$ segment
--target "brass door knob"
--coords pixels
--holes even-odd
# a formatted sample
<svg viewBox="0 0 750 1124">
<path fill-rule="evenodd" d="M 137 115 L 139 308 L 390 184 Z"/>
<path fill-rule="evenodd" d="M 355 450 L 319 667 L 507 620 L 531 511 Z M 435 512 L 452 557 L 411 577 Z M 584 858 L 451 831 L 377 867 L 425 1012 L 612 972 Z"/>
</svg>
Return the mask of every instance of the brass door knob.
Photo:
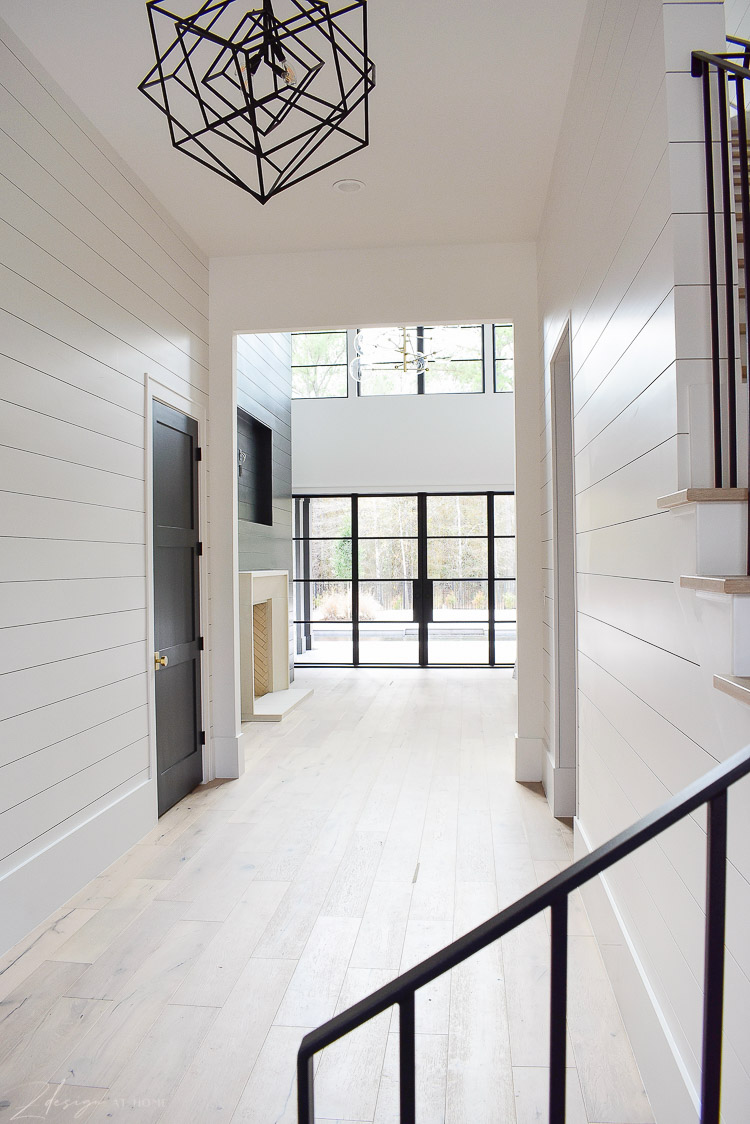
<svg viewBox="0 0 750 1124">
<path fill-rule="evenodd" d="M 158 666 L 167 667 L 169 662 L 167 656 L 160 656 L 159 652 L 155 652 L 154 655 L 155 665 Z"/>
</svg>

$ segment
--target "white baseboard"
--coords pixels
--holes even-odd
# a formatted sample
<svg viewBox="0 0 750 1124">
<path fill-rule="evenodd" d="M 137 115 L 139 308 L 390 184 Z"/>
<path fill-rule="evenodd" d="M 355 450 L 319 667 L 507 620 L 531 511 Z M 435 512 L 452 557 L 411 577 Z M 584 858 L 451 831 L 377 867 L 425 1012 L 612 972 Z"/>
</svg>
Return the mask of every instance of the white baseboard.
<svg viewBox="0 0 750 1124">
<path fill-rule="evenodd" d="M 543 773 L 542 782 L 553 816 L 560 818 L 568 818 L 576 815 L 576 769 L 556 767 L 551 752 L 546 751 L 543 756 Z"/>
<path fill-rule="evenodd" d="M 242 734 L 232 737 L 213 737 L 213 761 L 215 778 L 228 779 L 237 779 L 244 773 L 245 767 L 244 752 L 242 748 Z"/>
<path fill-rule="evenodd" d="M 542 778 L 542 760 L 544 751 L 542 739 L 521 737 L 516 734 L 515 741 L 515 780 L 519 782 L 540 782 Z"/>
<path fill-rule="evenodd" d="M 634 1052 L 656 1121 L 660 1124 L 697 1124 L 700 1115 L 698 1094 L 687 1071 L 657 998 L 650 985 L 645 971 L 606 881 L 606 875 L 601 875 L 583 886 L 581 892 Z M 576 859 L 584 857 L 591 849 L 582 826 L 577 819 L 574 824 Z"/>
<path fill-rule="evenodd" d="M 0 882 L 0 952 L 13 946 L 142 838 L 156 824 L 156 807 L 152 782 L 146 782 L 105 808 L 5 876 Z"/>
</svg>

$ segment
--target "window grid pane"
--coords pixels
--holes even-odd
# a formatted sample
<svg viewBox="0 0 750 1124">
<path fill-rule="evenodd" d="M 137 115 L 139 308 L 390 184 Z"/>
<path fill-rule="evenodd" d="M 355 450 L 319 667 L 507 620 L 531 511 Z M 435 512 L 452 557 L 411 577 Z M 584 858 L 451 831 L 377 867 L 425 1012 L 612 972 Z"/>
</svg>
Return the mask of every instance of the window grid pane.
<svg viewBox="0 0 750 1124">
<path fill-rule="evenodd" d="M 352 599 L 351 582 L 317 581 L 303 581 L 295 578 L 294 587 L 295 600 L 294 605 L 295 623 L 322 621 L 352 621 Z"/>
<path fill-rule="evenodd" d="M 484 365 L 483 330 L 481 325 L 459 325 L 455 326 L 398 326 L 376 329 L 363 329 L 357 332 L 357 355 L 361 376 L 358 393 L 362 396 L 426 393 L 482 393 L 484 389 Z"/>
<path fill-rule="evenodd" d="M 503 325 L 495 324 L 493 328 L 494 372 L 494 388 L 496 392 L 512 392 L 514 387 L 514 330 L 512 325 Z"/>
<path fill-rule="evenodd" d="M 450 495 L 438 496 L 432 495 L 427 497 L 427 536 L 437 538 L 487 536 L 487 495 Z"/>
<path fill-rule="evenodd" d="M 291 333 L 292 395 L 293 399 L 310 398 L 344 397 L 348 394 L 347 343 L 346 331 L 335 332 Z"/>
<path fill-rule="evenodd" d="M 359 621 L 414 621 L 414 584 L 412 580 L 386 581 L 360 581 L 359 586 Z"/>
</svg>

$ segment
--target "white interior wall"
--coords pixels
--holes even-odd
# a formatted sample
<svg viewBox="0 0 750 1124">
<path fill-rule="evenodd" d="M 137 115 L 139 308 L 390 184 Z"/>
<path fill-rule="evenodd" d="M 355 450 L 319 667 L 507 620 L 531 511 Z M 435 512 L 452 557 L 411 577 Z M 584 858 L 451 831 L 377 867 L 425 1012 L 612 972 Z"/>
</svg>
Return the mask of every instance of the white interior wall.
<svg viewBox="0 0 750 1124">
<path fill-rule="evenodd" d="M 512 490 L 515 482 L 513 394 L 492 392 L 491 361 L 487 369 L 489 377 L 484 394 L 377 396 L 358 397 L 351 379 L 348 399 L 293 400 L 293 491 L 298 492 L 366 491 Z"/>
<path fill-rule="evenodd" d="M 747 713 L 712 689 L 711 676 L 718 669 L 705 661 L 678 582 L 695 564 L 694 525 L 657 508 L 657 498 L 691 483 L 690 429 L 710 422 L 690 417 L 682 401 L 686 387 L 703 384 L 708 368 L 707 297 L 700 85 L 689 73 L 691 48 L 722 50 L 723 6 L 715 3 L 664 3 L 659 0 L 615 0 L 589 6 L 557 155 L 539 249 L 539 303 L 543 328 L 542 511 L 546 557 L 545 676 L 551 684 L 553 606 L 549 361 L 565 320 L 571 316 L 577 512 L 579 715 L 579 807 L 576 836 L 582 849 L 600 844 L 747 742 Z M 589 895 L 595 925 L 660 1124 L 693 1121 L 699 1083 L 705 833 L 701 821 L 691 820 L 606 877 L 606 895 Z M 748 1040 L 742 1017 L 750 1002 L 746 925 L 750 900 L 746 830 L 747 792 L 739 790 L 730 801 L 734 818 L 729 879 L 727 994 L 723 1118 L 730 1124 L 746 1119 L 750 1093 Z M 554 705 L 547 686 L 546 709 Z"/>
<path fill-rule="evenodd" d="M 13 943 L 147 832 L 157 817 L 148 703 L 153 656 L 148 650 L 146 494 L 147 426 L 145 375 L 205 408 L 208 400 L 207 263 L 2 24 L 0 110 L 3 131 L 0 401 L 0 637 L 0 949 Z"/>
<path fill-rule="evenodd" d="M 518 614 L 523 623 L 518 644 L 519 743 L 526 754 L 525 768 L 538 780 L 541 775 L 541 621 L 539 525 L 537 520 L 539 467 L 534 441 L 520 443 L 515 454 L 515 474 L 508 459 L 508 400 L 513 397 L 517 428 L 532 434 L 538 421 L 538 396 L 535 246 L 523 243 L 390 248 L 211 259 L 211 364 L 212 394 L 228 394 L 232 377 L 233 333 L 280 332 L 404 323 L 478 322 L 507 317 L 515 326 L 516 393 L 512 396 L 495 395 L 496 425 L 477 415 L 487 409 L 486 396 L 467 408 L 484 437 L 481 465 L 455 462 L 451 469 L 460 483 L 469 478 L 486 487 L 501 487 L 500 479 L 517 480 Z M 232 488 L 234 443 L 227 415 L 214 411 L 212 478 L 214 491 Z M 225 632 L 223 649 L 212 652 L 216 683 L 213 714 L 229 715 L 229 691 L 237 672 L 237 638 Z M 294 403 L 293 442 L 317 442 L 313 408 L 324 403 Z M 227 534 L 219 543 L 213 535 L 214 576 L 219 568 L 229 576 L 236 568 L 236 546 Z M 237 594 L 228 576 L 217 607 L 217 582 L 212 587 L 215 614 L 220 614 L 225 628 L 236 615 Z M 333 478 L 349 460 L 345 452 L 326 464 L 330 487 L 354 486 L 350 465 L 341 479 Z M 389 403 L 388 410 L 415 411 L 432 405 L 422 398 Z M 364 405 L 374 423 L 382 404 L 364 401 L 341 403 L 342 411 Z M 436 463 L 434 446 L 426 461 L 432 481 L 448 482 Z M 434 408 L 443 425 L 452 399 L 444 399 Z M 225 732 L 238 745 L 239 715 L 234 729 Z M 409 471 L 416 481 L 427 479 L 413 464 Z M 335 443 L 348 440 L 344 432 L 335 432 Z M 293 460 L 293 480 L 300 480 Z M 310 433 L 295 433 L 303 424 Z M 424 431 L 423 418 L 414 425 Z M 217 698 L 223 688 L 228 697 Z"/>
</svg>

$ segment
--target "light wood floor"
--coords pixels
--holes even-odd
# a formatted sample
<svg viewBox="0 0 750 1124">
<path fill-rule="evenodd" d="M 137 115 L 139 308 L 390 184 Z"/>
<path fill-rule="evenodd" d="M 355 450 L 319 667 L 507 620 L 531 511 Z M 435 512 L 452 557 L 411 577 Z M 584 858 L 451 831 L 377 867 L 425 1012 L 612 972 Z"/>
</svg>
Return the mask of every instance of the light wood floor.
<svg viewBox="0 0 750 1124">
<path fill-rule="evenodd" d="M 204 786 L 164 816 L 152 833 L 0 961 L 0 1121 L 26 1119 L 196 1124 L 217 1119 L 247 1124 L 296 1121 L 294 1062 L 300 1036 L 562 869 L 571 859 L 571 830 L 551 817 L 540 788 L 513 783 L 514 684 L 508 673 L 480 670 L 306 670 L 297 679 L 316 693 L 281 725 L 253 726 L 247 731 L 247 770 L 241 780 Z M 525 1124 L 546 1120 L 548 928 L 542 916 L 423 991 L 417 999 L 419 1124 Z M 569 1124 L 645 1124 L 653 1119 L 583 907 L 576 900 L 571 911 L 569 1031 Z M 387 1013 L 324 1053 L 316 1077 L 316 1108 L 320 1121 L 389 1124 L 398 1120 L 398 1018 Z"/>
</svg>

